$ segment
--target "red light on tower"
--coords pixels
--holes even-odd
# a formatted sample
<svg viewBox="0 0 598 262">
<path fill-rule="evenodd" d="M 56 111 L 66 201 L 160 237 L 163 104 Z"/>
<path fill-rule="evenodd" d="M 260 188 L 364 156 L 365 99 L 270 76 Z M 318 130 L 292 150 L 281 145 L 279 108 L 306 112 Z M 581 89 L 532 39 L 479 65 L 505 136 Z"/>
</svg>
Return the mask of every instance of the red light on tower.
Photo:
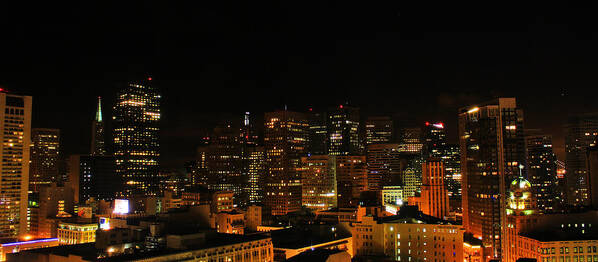
<svg viewBox="0 0 598 262">
<path fill-rule="evenodd" d="M 152 81 L 152 77 L 148 77 L 148 81 Z"/>
<path fill-rule="evenodd" d="M 313 108 L 309 108 L 310 113 L 312 110 L 313 112 Z"/>
<path fill-rule="evenodd" d="M 429 122 L 425 122 L 425 125 L 428 126 L 431 124 Z"/>
<path fill-rule="evenodd" d="M 339 105 L 339 108 L 342 109 L 343 107 L 343 105 Z"/>
</svg>

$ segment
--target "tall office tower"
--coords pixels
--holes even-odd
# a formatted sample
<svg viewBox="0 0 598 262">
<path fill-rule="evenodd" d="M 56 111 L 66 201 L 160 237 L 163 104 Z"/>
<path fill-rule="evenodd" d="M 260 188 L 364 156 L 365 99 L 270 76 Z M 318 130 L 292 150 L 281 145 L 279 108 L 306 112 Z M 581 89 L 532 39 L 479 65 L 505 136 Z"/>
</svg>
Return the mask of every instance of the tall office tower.
<svg viewBox="0 0 598 262">
<path fill-rule="evenodd" d="M 29 96 L 23 96 L 0 92 L 0 112 L 5 112 L 0 115 L 0 120 L 2 124 L 2 131 L 0 134 L 3 142 L 0 154 L 2 161 L 0 164 L 0 208 L 0 238 L 13 238 L 26 233 L 27 227 L 28 188 L 29 178 L 29 171 L 31 128 L 31 118 L 32 98 Z"/>
<path fill-rule="evenodd" d="M 31 131 L 31 155 L 29 182 L 30 190 L 36 191 L 40 185 L 49 184 L 61 180 L 59 175 L 58 164 L 60 149 L 60 130 L 56 129 L 42 128 L 33 128 Z"/>
<path fill-rule="evenodd" d="M 595 143 L 587 149 L 587 155 L 588 179 L 588 193 L 589 205 L 594 209 L 598 209 L 598 144 Z"/>
<path fill-rule="evenodd" d="M 442 151 L 446 144 L 446 133 L 444 125 L 442 122 L 433 123 L 425 122 L 424 130 L 423 135 L 423 149 L 425 157 L 442 157 Z"/>
<path fill-rule="evenodd" d="M 265 151 L 263 147 L 255 147 L 250 150 L 248 158 L 248 189 L 249 205 L 261 204 L 264 196 L 263 186 L 264 182 L 265 163 Z"/>
<path fill-rule="evenodd" d="M 331 108 L 328 113 L 328 120 L 327 124 L 328 132 L 328 154 L 333 155 L 359 155 L 362 151 L 362 146 L 359 139 L 359 123 L 360 119 L 359 112 L 359 108 L 345 105 L 340 105 L 339 107 Z"/>
<path fill-rule="evenodd" d="M 337 195 L 336 160 L 335 156 L 321 155 L 315 156 L 301 157 L 302 167 L 302 174 L 301 178 L 302 188 L 302 205 L 310 209 L 318 211 L 321 210 L 327 210 L 334 207 L 337 207 Z"/>
<path fill-rule="evenodd" d="M 273 215 L 284 215 L 290 212 L 296 211 L 301 208 L 301 157 L 306 156 L 308 143 L 309 129 L 308 119 L 305 114 L 286 110 L 265 113 L 264 124 L 264 146 L 266 153 L 266 173 L 264 189 L 264 203 L 265 209 Z"/>
<path fill-rule="evenodd" d="M 113 156 L 87 155 L 71 155 L 68 160 L 68 180 L 67 185 L 75 195 L 74 199 L 75 203 L 83 204 L 91 198 L 98 200 L 113 200 L 122 189 L 122 177 L 118 176 L 115 170 L 115 159 Z"/>
<path fill-rule="evenodd" d="M 425 214 L 438 218 L 445 219 L 449 214 L 449 204 L 448 193 L 445 186 L 444 179 L 444 173 L 445 169 L 442 160 L 438 159 L 429 159 L 422 165 L 423 173 L 422 178 L 421 195 L 418 202 L 420 210 Z"/>
<path fill-rule="evenodd" d="M 389 186 L 400 185 L 402 184 L 401 177 L 402 172 L 401 156 L 398 144 L 372 144 L 367 146 L 366 154 L 366 158 L 368 170 L 368 184 L 367 188 L 371 191 L 380 192 L 383 186 Z"/>
<path fill-rule="evenodd" d="M 308 153 L 312 155 L 323 155 L 328 154 L 328 132 L 326 124 L 327 123 L 326 114 L 322 113 L 313 112 L 313 109 L 310 108 L 309 119 L 309 144 Z"/>
<path fill-rule="evenodd" d="M 157 195 L 159 180 L 159 138 L 160 104 L 161 96 L 156 88 L 151 85 L 151 77 L 146 81 L 129 84 L 117 93 L 116 101 L 113 118 L 114 126 L 114 155 L 116 159 L 116 171 L 124 183 L 123 188 L 125 196 L 138 195 Z"/>
<path fill-rule="evenodd" d="M 92 135 L 91 148 L 91 155 L 96 155 L 101 156 L 106 154 L 105 141 L 104 132 L 104 128 L 105 128 L 102 116 L 101 101 L 101 97 L 98 97 L 98 104 L 96 114 L 94 120 L 92 124 L 92 132 L 91 137 Z"/>
<path fill-rule="evenodd" d="M 374 144 L 391 143 L 393 136 L 393 122 L 391 118 L 383 116 L 381 117 L 368 117 L 365 123 L 365 140 L 366 145 Z"/>
<path fill-rule="evenodd" d="M 338 195 L 337 197 L 338 207 L 352 207 L 358 205 L 360 194 L 368 189 L 368 172 L 366 160 L 366 156 L 336 156 L 336 167 L 337 189 Z"/>
<path fill-rule="evenodd" d="M 556 201 L 560 198 L 557 188 L 557 175 L 556 156 L 553 151 L 552 144 L 552 136 L 541 134 L 539 130 L 533 130 L 525 129 L 526 136 L 525 137 L 526 142 L 528 173 L 528 179 L 532 186 L 531 190 L 537 200 L 537 206 L 539 211 L 545 213 L 550 213 L 554 211 Z"/>
<path fill-rule="evenodd" d="M 567 171 L 565 176 L 568 195 L 567 200 L 569 205 L 587 205 L 588 201 L 587 188 L 588 188 L 587 179 L 586 152 L 588 147 L 593 143 L 595 138 L 598 134 L 598 113 L 590 113 L 569 117 L 568 122 L 565 126 L 565 137 L 566 163 Z"/>
<path fill-rule="evenodd" d="M 416 154 L 421 154 L 423 149 L 422 136 L 422 132 L 421 128 L 402 128 L 400 136 L 400 151 L 402 152 Z"/>
<path fill-rule="evenodd" d="M 208 160 L 208 153 L 209 147 L 206 145 L 202 145 L 197 147 L 197 153 L 195 162 L 192 167 L 190 181 L 192 185 L 202 185 L 207 187 L 209 183 Z"/>
<path fill-rule="evenodd" d="M 560 198 L 556 199 L 555 206 L 558 212 L 559 211 L 565 211 L 565 207 L 567 203 L 567 195 L 566 176 L 565 178 L 566 172 L 566 166 L 564 161 L 557 160 L 555 161 L 557 172 L 556 170 L 556 174 L 557 188 L 556 193 L 559 197 Z"/>
<path fill-rule="evenodd" d="M 404 163 L 404 167 L 402 167 L 403 173 L 402 171 L 401 178 L 403 186 L 403 196 L 406 198 L 415 196 L 419 192 L 421 191 L 422 179 L 422 169 L 423 159 L 419 155 L 409 154 L 403 154 Z"/>
<path fill-rule="evenodd" d="M 448 144 L 442 148 L 442 153 L 440 157 L 444 163 L 445 169 L 445 180 L 451 203 L 451 208 L 456 209 L 461 209 L 461 177 L 460 154 L 460 150 L 459 145 L 453 144 Z M 458 206 L 453 206 L 454 204 L 458 204 Z"/>
<path fill-rule="evenodd" d="M 505 196 L 508 185 L 519 173 L 519 165 L 525 164 L 525 149 L 523 129 L 523 111 L 517 107 L 515 98 L 500 98 L 480 105 L 459 109 L 459 131 L 461 154 L 463 224 L 466 230 L 482 240 L 484 247 L 489 247 L 483 252 L 497 258 L 501 256 L 501 233 L 504 228 L 505 214 L 506 199 L 499 196 Z"/>
<path fill-rule="evenodd" d="M 248 182 L 248 178 L 243 171 L 243 143 L 239 126 L 232 123 L 226 123 L 218 127 L 214 128 L 212 139 L 208 151 L 208 173 L 209 171 L 208 188 L 219 191 L 232 191 L 235 195 L 235 204 L 241 205 L 245 205 L 247 201 L 247 196 L 244 190 Z"/>
</svg>

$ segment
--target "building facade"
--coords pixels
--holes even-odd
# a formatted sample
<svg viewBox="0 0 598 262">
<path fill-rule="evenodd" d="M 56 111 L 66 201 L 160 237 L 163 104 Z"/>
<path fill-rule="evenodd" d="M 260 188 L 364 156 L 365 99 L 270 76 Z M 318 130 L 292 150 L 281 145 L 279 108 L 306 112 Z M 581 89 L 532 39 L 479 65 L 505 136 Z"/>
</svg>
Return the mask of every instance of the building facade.
<svg viewBox="0 0 598 262">
<path fill-rule="evenodd" d="M 391 117 L 367 117 L 365 124 L 365 142 L 366 146 L 372 144 L 376 144 L 391 143 L 394 135 L 393 130 L 394 125 Z"/>
<path fill-rule="evenodd" d="M 61 179 L 58 168 L 58 164 L 60 153 L 60 130 L 47 128 L 33 128 L 31 131 L 31 155 L 29 182 L 30 189 L 36 191 L 40 185 L 49 184 L 53 182 L 59 182 Z"/>
<path fill-rule="evenodd" d="M 106 155 L 71 155 L 68 161 L 68 181 L 67 185 L 73 190 L 75 202 L 83 204 L 91 198 L 98 200 L 105 200 L 109 201 L 114 199 L 122 190 L 122 177 L 117 175 L 116 170 L 114 157 Z"/>
<path fill-rule="evenodd" d="M 448 194 L 444 180 L 444 163 L 439 159 L 429 159 L 424 163 L 422 168 L 423 170 L 421 192 L 420 196 L 414 197 L 415 201 L 422 213 L 445 220 L 449 215 L 449 203 Z"/>
<path fill-rule="evenodd" d="M 587 195 L 588 186 L 587 179 L 586 152 L 588 148 L 595 140 L 598 135 L 598 113 L 589 113 L 570 117 L 565 127 L 566 172 L 565 176 L 566 182 L 567 201 L 569 205 L 574 205 L 579 206 L 588 204 L 588 193 Z"/>
<path fill-rule="evenodd" d="M 499 198 L 506 195 L 508 184 L 519 174 L 521 167 L 525 161 L 525 149 L 523 129 L 523 111 L 517 107 L 515 98 L 500 98 L 477 106 L 472 106 L 460 109 L 459 118 L 459 131 L 461 155 L 462 189 L 463 223 L 466 231 L 471 233 L 477 238 L 482 238 L 483 246 L 489 249 L 484 251 L 485 254 L 492 254 L 491 257 L 497 258 L 501 257 L 501 232 L 505 229 L 504 224 L 506 217 L 506 198 Z"/>
<path fill-rule="evenodd" d="M 27 227 L 28 187 L 29 183 L 29 167 L 31 135 L 31 118 L 32 98 L 29 96 L 22 96 L 0 92 L 0 120 L 3 124 L 0 136 L 3 142 L 0 154 L 2 161 L 0 164 L 0 197 L 1 201 L 0 218 L 0 238 L 13 238 L 26 233 Z"/>
<path fill-rule="evenodd" d="M 303 165 L 301 181 L 302 185 L 302 205 L 313 210 L 326 210 L 337 206 L 337 165 L 335 156 L 321 155 L 317 156 L 313 155 L 308 157 L 301 157 L 302 167 Z"/>
<path fill-rule="evenodd" d="M 127 196 L 134 195 L 156 195 L 159 188 L 159 151 L 160 145 L 159 140 L 160 106 L 161 96 L 156 88 L 151 85 L 151 78 L 146 79 L 148 80 L 135 83 L 130 83 L 118 91 L 113 112 L 114 153 L 117 173 L 121 178 L 123 183 L 123 195 Z"/>
<path fill-rule="evenodd" d="M 368 171 L 365 156 L 336 156 L 336 168 L 337 190 L 337 199 L 338 207 L 350 207 L 358 205 L 361 192 L 368 190 Z"/>
<path fill-rule="evenodd" d="M 95 155 L 102 156 L 106 154 L 105 139 L 105 127 L 102 115 L 101 102 L 101 97 L 98 97 L 98 102 L 96 114 L 94 119 L 92 123 L 92 131 L 91 138 L 92 136 L 91 145 L 91 149 L 90 151 L 91 155 Z"/>
<path fill-rule="evenodd" d="M 359 108 L 346 105 L 341 105 L 330 109 L 327 115 L 328 119 L 327 123 L 328 135 L 328 154 L 333 155 L 359 155 L 362 151 L 362 146 L 359 137 L 359 127 L 360 121 Z"/>
<path fill-rule="evenodd" d="M 532 186 L 532 192 L 537 200 L 538 211 L 545 213 L 549 213 L 554 212 L 556 204 L 559 200 L 561 196 L 558 194 L 557 181 L 557 176 L 556 155 L 553 151 L 552 144 L 552 136 L 540 134 L 531 133 L 525 136 L 526 144 L 528 175 L 528 179 Z"/>
<path fill-rule="evenodd" d="M 291 111 L 276 111 L 265 114 L 264 146 L 266 153 L 266 166 L 264 192 L 264 207 L 273 215 L 283 215 L 300 209 L 302 196 L 301 185 L 301 157 L 307 155 L 307 145 L 309 133 L 309 125 L 305 114 Z"/>
</svg>

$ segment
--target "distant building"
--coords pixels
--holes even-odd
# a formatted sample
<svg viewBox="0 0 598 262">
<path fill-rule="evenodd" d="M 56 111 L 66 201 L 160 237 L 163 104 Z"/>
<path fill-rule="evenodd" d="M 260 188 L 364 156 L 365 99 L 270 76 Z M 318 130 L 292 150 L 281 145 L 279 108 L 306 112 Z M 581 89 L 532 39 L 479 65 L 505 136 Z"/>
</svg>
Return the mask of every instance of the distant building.
<svg viewBox="0 0 598 262">
<path fill-rule="evenodd" d="M 363 149 L 359 139 L 359 125 L 360 121 L 359 108 L 346 105 L 341 105 L 337 107 L 330 108 L 327 115 L 328 119 L 327 125 L 328 131 L 328 154 L 333 155 L 359 155 Z"/>
<path fill-rule="evenodd" d="M 116 174 L 115 158 L 107 155 L 71 155 L 68 160 L 68 181 L 66 185 L 72 189 L 75 196 L 74 200 L 77 203 L 83 204 L 91 198 L 98 200 L 113 200 L 122 190 L 122 178 Z"/>
<path fill-rule="evenodd" d="M 28 234 L 37 238 L 51 238 L 56 237 L 56 223 L 52 218 L 59 216 L 72 216 L 74 209 L 73 190 L 67 186 L 59 186 L 55 183 L 46 185 L 40 185 L 37 192 L 30 192 L 28 211 Z"/>
<path fill-rule="evenodd" d="M 317 156 L 313 155 L 311 156 L 301 158 L 302 166 L 302 205 L 313 210 L 326 210 L 337 206 L 337 176 L 336 169 L 337 165 L 335 156 L 321 155 Z"/>
<path fill-rule="evenodd" d="M 211 142 L 208 148 L 208 157 L 207 166 L 209 175 L 208 180 L 208 187 L 213 190 L 220 191 L 230 191 L 234 193 L 236 197 L 235 201 L 240 205 L 245 205 L 248 200 L 245 189 L 249 181 L 247 175 L 243 171 L 243 150 L 241 138 L 241 130 L 239 125 L 234 123 L 225 123 L 213 129 L 213 135 Z"/>
<path fill-rule="evenodd" d="M 90 154 L 96 156 L 102 156 L 106 154 L 105 139 L 105 127 L 102 115 L 101 102 L 101 97 L 98 97 L 98 104 L 96 114 L 94 120 L 92 124 L 92 132 L 91 136 L 92 138 L 91 143 L 91 147 Z"/>
<path fill-rule="evenodd" d="M 570 117 L 565 127 L 566 172 L 565 176 L 566 182 L 567 201 L 569 205 L 575 205 L 579 206 L 588 204 L 588 197 L 587 193 L 588 187 L 587 178 L 588 172 L 586 164 L 586 152 L 588 148 L 594 141 L 598 135 L 598 113 L 589 113 Z"/>
<path fill-rule="evenodd" d="M 422 154 L 423 147 L 422 138 L 422 132 L 421 128 L 415 127 L 402 128 L 399 142 L 400 146 L 400 152 L 414 154 Z"/>
<path fill-rule="evenodd" d="M 308 143 L 309 129 L 309 125 L 306 115 L 302 113 L 287 111 L 276 111 L 265 114 L 264 146 L 266 153 L 266 166 L 264 190 L 264 206 L 267 211 L 273 215 L 284 215 L 290 212 L 296 211 L 301 208 L 301 157 L 306 156 Z"/>
<path fill-rule="evenodd" d="M 353 239 L 350 232 L 345 231 L 340 226 L 320 225 L 312 225 L 299 228 L 292 228 L 270 231 L 274 248 L 274 261 L 284 261 L 310 250 L 323 249 L 347 251 L 352 258 L 353 254 Z"/>
<path fill-rule="evenodd" d="M 368 170 L 365 156 L 336 156 L 336 169 L 337 191 L 337 197 L 338 207 L 350 207 L 358 205 L 358 201 L 360 196 L 360 193 L 368 189 Z"/>
<path fill-rule="evenodd" d="M 308 115 L 309 121 L 309 140 L 308 153 L 312 155 L 324 155 L 328 154 L 328 138 L 327 121 L 326 114 L 324 113 L 313 112 L 313 109 L 311 109 Z"/>
<path fill-rule="evenodd" d="M 158 174 L 159 168 L 160 147 L 159 138 L 160 106 L 161 96 L 156 88 L 151 85 L 151 77 L 147 81 L 133 82 L 118 91 L 113 112 L 114 155 L 116 159 L 116 171 L 123 184 L 123 192 L 125 196 L 136 195 L 156 195 L 159 188 L 159 178 Z"/>
<path fill-rule="evenodd" d="M 4 92 L 0 92 L 0 109 L 3 113 L 0 118 L 2 124 L 2 133 L 3 143 L 1 147 L 0 154 L 2 160 L 0 163 L 0 175 L 1 179 L 0 188 L 0 198 L 2 201 L 0 212 L 0 238 L 15 238 L 26 233 L 27 229 L 27 216 L 29 176 L 30 147 L 31 139 L 31 118 L 32 98 L 29 96 L 23 96 Z"/>
<path fill-rule="evenodd" d="M 67 245 L 80 244 L 92 242 L 95 242 L 96 231 L 98 228 L 98 224 L 89 222 L 60 222 L 58 226 L 58 237 L 60 245 Z"/>
<path fill-rule="evenodd" d="M 33 128 L 31 131 L 31 139 L 32 139 L 30 171 L 29 182 L 31 190 L 36 191 L 39 185 L 49 184 L 53 182 L 60 182 L 61 179 L 59 175 L 58 164 L 60 153 L 60 130 L 47 128 Z"/>
<path fill-rule="evenodd" d="M 247 188 L 248 186 L 249 203 L 250 205 L 262 203 L 264 195 L 265 163 L 266 156 L 265 151 L 263 147 L 254 147 L 249 151 L 248 156 L 247 165 L 248 163 L 248 180 Z"/>
<path fill-rule="evenodd" d="M 402 170 L 400 150 L 398 144 L 372 144 L 367 146 L 366 154 L 366 158 L 368 169 L 368 190 L 380 192 L 383 186 L 388 185 L 401 185 L 401 178 Z"/>
<path fill-rule="evenodd" d="M 537 132 L 525 129 L 527 133 L 525 138 L 526 146 L 528 169 L 528 179 L 532 186 L 532 192 L 537 200 L 537 205 L 540 212 L 547 213 L 554 212 L 555 206 L 557 202 L 560 198 L 559 191 L 557 187 L 557 172 L 556 157 L 552 147 L 552 136 L 541 134 Z"/>
<path fill-rule="evenodd" d="M 446 220 L 449 215 L 449 203 L 448 194 L 444 180 L 444 163 L 439 159 L 428 159 L 423 165 L 422 169 L 424 170 L 422 177 L 423 177 L 420 196 L 412 198 L 415 203 L 408 203 L 411 205 L 416 204 L 424 214 Z"/>
<path fill-rule="evenodd" d="M 588 196 L 590 206 L 594 209 L 598 209 L 598 144 L 594 144 L 594 145 L 590 147 L 587 151 L 587 156 L 588 178 L 588 183 L 589 189 L 588 193 L 589 197 Z"/>
<path fill-rule="evenodd" d="M 365 124 L 365 145 L 376 144 L 391 143 L 394 134 L 393 131 L 393 120 L 389 117 L 367 117 Z"/>
<path fill-rule="evenodd" d="M 424 157 L 442 157 L 442 149 L 446 144 L 446 133 L 444 123 L 440 122 L 434 123 L 429 122 L 425 122 L 423 136 L 423 149 Z"/>
<path fill-rule="evenodd" d="M 517 107 L 515 98 L 499 98 L 485 103 L 460 109 L 459 114 L 459 133 L 461 154 L 463 224 L 466 230 L 482 240 L 484 248 L 484 254 L 491 254 L 490 258 L 501 258 L 501 233 L 506 227 L 501 227 L 506 220 L 506 199 L 499 196 L 505 196 L 510 182 L 519 174 L 525 161 L 525 145 L 523 129 L 523 111 Z"/>
</svg>

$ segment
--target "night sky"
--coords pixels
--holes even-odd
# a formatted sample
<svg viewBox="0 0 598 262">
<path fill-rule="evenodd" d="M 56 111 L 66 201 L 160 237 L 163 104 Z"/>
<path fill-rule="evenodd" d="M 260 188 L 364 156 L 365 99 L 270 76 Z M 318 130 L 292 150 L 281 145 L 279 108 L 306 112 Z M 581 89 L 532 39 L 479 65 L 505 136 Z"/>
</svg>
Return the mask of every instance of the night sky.
<svg viewBox="0 0 598 262">
<path fill-rule="evenodd" d="M 425 1 L 365 1 L 356 2 L 290 1 L 147 1 L 136 3 L 124 0 L 111 5 L 105 1 L 82 1 L 75 6 L 58 1 L 27 3 L 5 3 L 0 10 L 0 84 L 12 92 L 29 94 L 34 97 L 33 127 L 61 128 L 64 154 L 87 153 L 97 95 L 104 98 L 105 118 L 109 120 L 115 91 L 129 80 L 151 76 L 163 94 L 162 163 L 165 168 L 180 167 L 184 161 L 193 158 L 200 136 L 224 117 L 248 111 L 258 114 L 287 106 L 291 110 L 303 111 L 310 107 L 320 109 L 346 102 L 361 107 L 364 115 L 400 115 L 420 121 L 441 120 L 447 124 L 452 141 L 456 142 L 457 108 L 501 96 L 515 96 L 524 110 L 527 128 L 541 128 L 554 136 L 557 153 L 563 159 L 563 124 L 570 113 L 598 111 L 597 64 L 598 53 L 597 8 L 584 3 L 575 6 L 523 3 L 515 5 L 456 5 L 452 2 L 441 5 Z"/>
</svg>

